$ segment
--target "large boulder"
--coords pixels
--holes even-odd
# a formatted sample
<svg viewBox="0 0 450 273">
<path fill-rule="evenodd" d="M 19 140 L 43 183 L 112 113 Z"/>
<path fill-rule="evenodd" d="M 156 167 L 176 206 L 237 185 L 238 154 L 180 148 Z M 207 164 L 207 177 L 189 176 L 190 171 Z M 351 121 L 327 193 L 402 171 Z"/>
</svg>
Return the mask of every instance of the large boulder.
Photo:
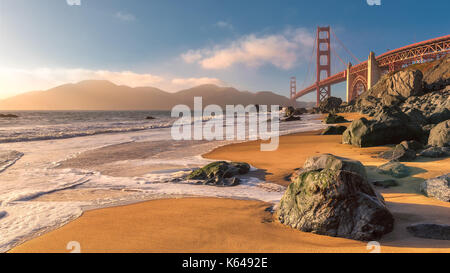
<svg viewBox="0 0 450 273">
<path fill-rule="evenodd" d="M 339 107 L 340 107 L 342 103 L 342 99 L 341 98 L 333 97 L 329 97 L 327 98 L 319 104 L 319 110 L 323 113 L 329 113 L 336 112 Z"/>
<path fill-rule="evenodd" d="M 450 146 L 450 119 L 448 120 L 440 123 L 433 128 L 430 132 L 429 138 L 428 139 L 428 143 L 429 145 L 441 147 Z"/>
<path fill-rule="evenodd" d="M 203 167 L 193 171 L 186 177 L 189 180 L 202 180 L 203 184 L 209 185 L 222 186 L 234 186 L 239 184 L 239 180 L 236 176 L 248 173 L 250 170 L 250 165 L 246 163 L 237 162 L 233 162 L 217 161 L 218 162 L 213 162 Z"/>
<path fill-rule="evenodd" d="M 423 130 L 418 124 L 411 122 L 407 115 L 405 114 L 399 109 L 395 107 L 383 107 L 373 120 L 368 120 L 365 118 L 361 118 L 354 121 L 351 124 L 343 134 L 343 138 L 342 139 L 344 144 L 351 144 L 360 147 L 368 147 L 389 144 L 396 144 L 406 140 L 423 140 L 424 136 Z"/>
<path fill-rule="evenodd" d="M 330 154 L 320 154 L 322 155 L 313 156 L 309 157 L 305 162 L 300 172 L 307 171 L 327 169 L 336 170 L 343 170 L 356 173 L 361 176 L 365 179 L 367 179 L 367 174 L 364 165 L 359 161 L 342 157 L 337 156 Z"/>
<path fill-rule="evenodd" d="M 343 170 L 323 169 L 324 170 L 307 171 L 300 174 L 288 187 L 280 202 L 277 212 L 277 217 L 281 223 L 302 231 L 331 236 L 341 237 L 364 241 L 377 240 L 383 235 L 392 231 L 394 222 L 393 216 L 388 210 L 371 185 L 361 176 L 356 173 Z"/>
<path fill-rule="evenodd" d="M 404 71 L 400 71 L 396 73 L 391 77 L 387 80 L 387 94 L 395 96 L 399 96 L 405 99 L 411 96 L 418 96 L 423 94 L 422 90 L 423 86 L 422 79 L 423 81 L 423 73 L 419 70 L 408 70 Z"/>
<path fill-rule="evenodd" d="M 423 193 L 429 197 L 432 197 L 445 202 L 450 202 L 450 173 L 435 178 L 429 179 L 424 182 L 420 185 L 420 189 L 422 193 Z"/>
</svg>

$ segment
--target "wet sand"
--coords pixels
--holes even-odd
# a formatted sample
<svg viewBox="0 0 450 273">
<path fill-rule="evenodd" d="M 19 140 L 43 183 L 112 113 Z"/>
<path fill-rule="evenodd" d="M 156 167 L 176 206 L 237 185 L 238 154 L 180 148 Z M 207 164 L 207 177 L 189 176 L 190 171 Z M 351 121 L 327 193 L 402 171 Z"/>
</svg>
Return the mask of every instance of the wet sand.
<svg viewBox="0 0 450 273">
<path fill-rule="evenodd" d="M 155 200 L 131 205 L 89 211 L 74 221 L 54 231 L 27 242 L 15 248 L 10 252 L 70 252 L 65 248 L 69 241 L 78 241 L 81 245 L 81 252 L 360 252 L 367 253 L 366 243 L 346 239 L 324 236 L 301 232 L 282 225 L 273 219 L 272 215 L 266 210 L 271 204 L 258 201 L 250 201 L 213 198 L 184 198 L 176 199 Z M 380 239 L 381 252 L 450 252 L 450 241 L 415 238 L 406 231 L 406 226 L 413 223 L 426 222 L 450 224 L 450 203 L 431 199 L 417 193 L 419 183 L 425 179 L 447 173 L 450 165 L 450 158 L 441 159 L 424 159 L 414 162 L 405 162 L 413 171 L 412 177 L 397 179 L 401 186 L 388 189 L 377 188 L 383 195 L 395 219 L 394 231 Z M 307 157 L 321 153 L 328 153 L 359 160 L 367 167 L 370 179 L 377 179 L 386 177 L 375 172 L 373 168 L 386 162 L 373 156 L 389 147 L 358 148 L 340 144 L 341 136 L 322 136 L 316 131 L 280 137 L 280 148 L 273 152 L 260 152 L 260 141 L 228 145 L 214 150 L 204 155 L 205 158 L 243 161 L 263 170 L 263 175 L 267 181 L 285 185 L 289 183 L 287 177 L 295 169 L 301 167 Z"/>
</svg>

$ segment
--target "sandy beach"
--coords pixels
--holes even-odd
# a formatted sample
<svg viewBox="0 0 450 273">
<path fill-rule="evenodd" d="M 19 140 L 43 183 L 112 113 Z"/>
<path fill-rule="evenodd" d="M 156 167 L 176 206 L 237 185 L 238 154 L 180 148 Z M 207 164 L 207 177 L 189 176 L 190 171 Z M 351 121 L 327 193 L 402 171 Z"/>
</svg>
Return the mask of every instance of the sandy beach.
<svg viewBox="0 0 450 273">
<path fill-rule="evenodd" d="M 190 197 L 155 200 L 135 204 L 88 211 L 79 218 L 62 227 L 14 248 L 9 252 L 70 252 L 66 248 L 68 242 L 75 241 L 80 243 L 82 252 L 311 252 L 370 252 L 364 242 L 300 232 L 280 224 L 267 209 L 272 205 L 266 202 L 223 198 L 194 198 Z M 262 176 L 266 181 L 282 185 L 289 184 L 288 176 L 297 168 L 301 167 L 306 158 L 315 154 L 329 153 L 358 160 L 366 166 L 370 179 L 384 178 L 373 169 L 386 162 L 373 156 L 389 147 L 358 148 L 341 144 L 341 136 L 321 136 L 319 131 L 281 136 L 279 149 L 273 152 L 260 152 L 260 140 L 223 146 L 205 154 L 205 158 L 219 160 L 244 161 L 261 170 Z M 407 225 L 420 222 L 431 222 L 445 224 L 450 224 L 450 204 L 426 197 L 418 193 L 418 184 L 426 179 L 447 173 L 450 165 L 450 158 L 436 160 L 425 160 L 403 163 L 413 169 L 413 175 L 399 180 L 400 186 L 388 189 L 377 188 L 383 195 L 395 219 L 394 231 L 384 236 L 380 241 L 382 252 L 450 252 L 450 241 L 415 238 L 405 230 Z M 353 119 L 359 115 L 345 114 L 348 119 Z"/>
</svg>

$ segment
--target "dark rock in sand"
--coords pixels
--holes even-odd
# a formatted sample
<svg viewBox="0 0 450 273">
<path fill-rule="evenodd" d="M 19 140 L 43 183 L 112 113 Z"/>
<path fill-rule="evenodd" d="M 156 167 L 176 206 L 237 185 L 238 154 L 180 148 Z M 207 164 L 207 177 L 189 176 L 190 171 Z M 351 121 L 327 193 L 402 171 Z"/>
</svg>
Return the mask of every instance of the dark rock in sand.
<svg viewBox="0 0 450 273">
<path fill-rule="evenodd" d="M 419 156 L 421 156 L 431 158 L 439 158 L 443 157 L 450 156 L 450 148 L 448 147 L 430 147 L 420 152 Z"/>
<path fill-rule="evenodd" d="M 342 99 L 335 97 L 329 97 L 327 98 L 319 104 L 319 110 L 323 113 L 332 113 L 336 112 L 341 105 L 342 103 Z"/>
<path fill-rule="evenodd" d="M 289 117 L 282 119 L 281 118 L 281 122 L 287 122 L 296 121 L 300 121 L 301 119 L 301 117 L 299 116 L 289 116 Z"/>
<path fill-rule="evenodd" d="M 18 118 L 18 116 L 13 114 L 0 114 L 0 118 Z"/>
<path fill-rule="evenodd" d="M 377 172 L 383 174 L 389 175 L 398 178 L 402 178 L 407 176 L 411 173 L 408 167 L 398 162 L 389 162 L 387 163 L 382 165 L 377 168 Z"/>
<path fill-rule="evenodd" d="M 392 179 L 387 179 L 389 180 L 385 180 L 373 181 L 372 183 L 373 185 L 378 187 L 387 188 L 398 186 L 398 185 L 397 181 Z"/>
<path fill-rule="evenodd" d="M 449 173 L 445 175 L 444 175 L 424 181 L 420 186 L 420 191 L 429 197 L 432 197 L 445 202 L 450 202 L 450 173 Z"/>
<path fill-rule="evenodd" d="M 350 122 L 347 120 L 342 116 L 341 116 L 334 114 L 331 113 L 327 115 L 327 117 L 322 121 L 326 124 L 332 124 L 341 123 Z"/>
<path fill-rule="evenodd" d="M 450 225 L 433 224 L 429 223 L 418 223 L 420 224 L 415 224 L 407 226 L 407 228 L 408 232 L 409 232 L 416 237 L 429 239 L 444 240 L 450 240 Z"/>
<path fill-rule="evenodd" d="M 328 126 L 322 133 L 322 135 L 342 135 L 343 133 L 347 128 L 346 126 Z"/>
<path fill-rule="evenodd" d="M 379 157 L 390 161 L 413 161 L 416 157 L 416 151 L 412 149 L 405 148 L 405 146 L 401 144 L 397 145 L 396 145 L 394 149 L 383 152 L 379 155 Z"/>
<path fill-rule="evenodd" d="M 386 207 L 383 201 L 366 179 L 356 173 L 340 170 L 324 169 L 320 171 L 307 171 L 300 174 L 293 183 L 289 185 L 280 202 L 277 212 L 277 217 L 281 223 L 302 231 L 331 236 L 348 238 L 358 240 L 367 241 L 379 239 L 383 235 L 392 231 L 394 222 L 393 216 Z"/>
<path fill-rule="evenodd" d="M 401 145 L 406 149 L 417 151 L 423 149 L 423 144 L 417 141 L 413 140 L 409 141 L 403 141 L 399 144 Z"/>
<path fill-rule="evenodd" d="M 248 173 L 250 169 L 250 165 L 246 163 L 237 162 L 233 162 L 217 161 L 209 164 L 190 173 L 186 178 L 190 180 L 202 180 L 203 184 L 219 186 L 234 186 L 239 184 L 239 178 L 235 177 L 236 175 L 240 175 Z"/>
<path fill-rule="evenodd" d="M 146 119 L 149 120 L 154 120 L 155 118 L 151 116 L 147 116 Z"/>
<path fill-rule="evenodd" d="M 450 120 L 449 120 L 442 122 L 437 125 L 431 129 L 430 134 L 428 140 L 428 144 L 434 146 L 443 147 L 448 146 L 446 147 L 450 147 Z"/>
</svg>

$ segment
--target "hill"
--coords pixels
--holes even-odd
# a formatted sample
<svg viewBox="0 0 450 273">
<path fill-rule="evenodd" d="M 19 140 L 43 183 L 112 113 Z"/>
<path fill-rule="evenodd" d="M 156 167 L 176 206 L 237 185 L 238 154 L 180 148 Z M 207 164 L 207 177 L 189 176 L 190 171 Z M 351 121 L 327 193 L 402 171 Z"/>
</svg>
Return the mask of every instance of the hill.
<svg viewBox="0 0 450 273">
<path fill-rule="evenodd" d="M 174 106 L 178 104 L 185 104 L 193 108 L 193 96 L 201 96 L 203 99 L 203 105 L 216 104 L 223 106 L 229 104 L 241 104 L 245 105 L 252 104 L 275 105 L 287 106 L 292 104 L 288 98 L 268 91 L 254 93 L 246 91 L 240 91 L 234 88 L 228 87 L 221 87 L 214 85 L 202 85 L 173 93 L 166 92 L 157 88 L 149 87 L 139 87 L 133 88 L 122 85 L 117 85 L 108 81 L 100 80 L 88 80 L 73 84 L 67 84 L 43 91 L 32 91 L 9 98 L 0 101 L 0 109 L 3 110 L 169 110 Z M 298 102 L 296 107 L 312 107 L 314 104 Z"/>
</svg>

